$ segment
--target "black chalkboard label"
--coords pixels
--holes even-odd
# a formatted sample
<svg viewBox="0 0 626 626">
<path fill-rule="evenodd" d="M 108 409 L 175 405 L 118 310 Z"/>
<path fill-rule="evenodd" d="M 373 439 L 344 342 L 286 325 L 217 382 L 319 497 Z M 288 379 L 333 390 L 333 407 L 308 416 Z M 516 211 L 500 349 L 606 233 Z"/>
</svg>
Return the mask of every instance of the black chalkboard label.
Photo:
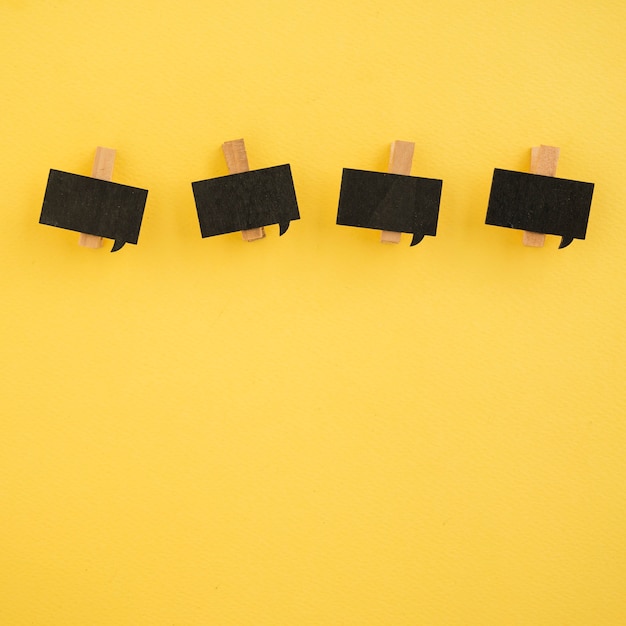
<svg viewBox="0 0 626 626">
<path fill-rule="evenodd" d="M 495 169 L 493 177 L 486 218 L 487 224 L 546 234 L 562 236 L 560 248 L 567 246 L 575 239 L 585 239 L 594 186 L 593 184 L 548 176 L 499 169 Z"/>
<path fill-rule="evenodd" d="M 337 219 L 337 224 L 342 225 L 413 234 L 412 245 L 416 245 L 425 235 L 436 236 L 439 210 L 442 188 L 442 180 L 386 173 L 349 169 L 343 169 Z"/>
<path fill-rule="evenodd" d="M 137 244 L 148 191 L 141 189 L 90 177 L 54 170 L 50 170 L 39 223 L 115 240 L 112 251 L 118 250 L 126 243 Z"/>
<path fill-rule="evenodd" d="M 202 237 L 207 237 L 279 224 L 281 236 L 287 231 L 291 220 L 296 220 L 300 218 L 290 166 L 289 164 L 234 174 L 192 183 L 192 186 Z"/>
</svg>

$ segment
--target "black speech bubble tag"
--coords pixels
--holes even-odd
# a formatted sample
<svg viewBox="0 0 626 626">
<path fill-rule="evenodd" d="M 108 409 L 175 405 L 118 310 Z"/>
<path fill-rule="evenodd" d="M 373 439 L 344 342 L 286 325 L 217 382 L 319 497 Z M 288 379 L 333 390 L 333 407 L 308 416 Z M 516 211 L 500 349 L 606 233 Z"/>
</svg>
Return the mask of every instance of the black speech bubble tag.
<svg viewBox="0 0 626 626">
<path fill-rule="evenodd" d="M 425 235 L 436 236 L 440 202 L 443 180 L 432 179 L 395 174 L 343 168 L 337 219 L 337 224 L 342 225 L 413 234 L 412 247 L 420 242 Z"/>
<path fill-rule="evenodd" d="M 207 237 L 258 228 L 275 224 L 279 224 L 281 236 L 287 231 L 290 221 L 300 219 L 296 195 L 290 165 L 287 164 L 233 174 L 192 183 L 193 191 L 202 237 Z"/>
<path fill-rule="evenodd" d="M 563 248 L 570 244 L 574 238 L 581 239 L 585 238 L 594 187 L 593 183 L 582 182 L 548 176 L 499 169 L 495 168 L 493 177 L 486 218 L 486 224 L 560 236 L 562 240 L 558 248 Z"/>
<path fill-rule="evenodd" d="M 137 244 L 148 191 L 141 189 L 90 177 L 54 170 L 50 170 L 39 223 L 97 236 L 115 240 L 112 252 L 118 251 L 125 243 Z"/>
</svg>

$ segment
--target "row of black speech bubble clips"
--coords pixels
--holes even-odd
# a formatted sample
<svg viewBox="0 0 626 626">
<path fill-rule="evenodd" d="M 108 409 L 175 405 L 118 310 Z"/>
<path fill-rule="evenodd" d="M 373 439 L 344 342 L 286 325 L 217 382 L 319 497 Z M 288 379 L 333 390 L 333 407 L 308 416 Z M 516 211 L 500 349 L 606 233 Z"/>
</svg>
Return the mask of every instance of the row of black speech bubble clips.
<svg viewBox="0 0 626 626">
<path fill-rule="evenodd" d="M 263 236 L 263 227 L 278 223 L 281 235 L 286 232 L 291 221 L 300 218 L 290 165 L 286 164 L 257 170 L 245 171 L 192 183 L 192 187 L 202 238 L 240 231 L 244 232 L 261 231 L 253 239 Z M 412 233 L 412 247 L 427 235 L 436 236 L 443 180 L 399 174 L 343 169 L 336 224 L 375 229 L 388 234 Z M 487 209 L 486 224 L 518 229 L 534 233 L 558 235 L 562 237 L 560 248 L 567 246 L 574 238 L 585 239 L 594 185 L 547 175 L 495 169 Z M 126 243 L 137 244 L 148 191 L 98 178 L 50 170 L 39 223 L 115 240 L 112 251 L 118 250 Z M 248 164 L 242 139 L 238 141 L 243 152 L 246 169 Z M 412 144 L 408 142 L 393 142 L 409 146 L 412 159 Z M 544 147 L 554 153 L 558 159 L 558 149 Z M 410 171 L 410 158 L 404 169 Z"/>
</svg>

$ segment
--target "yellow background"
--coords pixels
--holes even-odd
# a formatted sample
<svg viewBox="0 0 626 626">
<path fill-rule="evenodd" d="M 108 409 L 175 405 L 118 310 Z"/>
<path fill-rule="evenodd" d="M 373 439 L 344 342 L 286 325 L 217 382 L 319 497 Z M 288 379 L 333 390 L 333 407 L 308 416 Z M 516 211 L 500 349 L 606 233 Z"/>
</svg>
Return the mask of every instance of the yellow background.
<svg viewBox="0 0 626 626">
<path fill-rule="evenodd" d="M 8 626 L 367 625 L 623 625 L 626 621 L 626 414 L 625 371 L 626 157 L 625 4 L 619 0 L 385 2 L 381 0 L 163 1 L 4 0 L 0 5 L 1 360 L 0 365 L 0 623 Z M 553 236 L 542 250 L 522 247 L 521 232 L 483 225 L 494 166 L 528 172 L 530 148 L 541 143 L 561 147 L 558 176 L 596 183 L 587 237 L 560 251 Z M 392 140 L 416 141 L 412 174 L 444 179 L 438 235 L 410 249 L 408 234 L 398 246 L 382 246 L 376 231 L 335 226 L 342 167 L 385 171 Z M 227 173 L 220 144 L 244 136 L 252 169 L 291 163 L 302 218 L 280 239 L 275 225 L 262 242 L 244 243 L 238 233 L 201 240 L 190 182 Z M 76 233 L 37 224 L 49 168 L 89 175 L 97 145 L 117 148 L 114 181 L 150 189 L 139 244 L 114 253 L 79 248 Z"/>
</svg>

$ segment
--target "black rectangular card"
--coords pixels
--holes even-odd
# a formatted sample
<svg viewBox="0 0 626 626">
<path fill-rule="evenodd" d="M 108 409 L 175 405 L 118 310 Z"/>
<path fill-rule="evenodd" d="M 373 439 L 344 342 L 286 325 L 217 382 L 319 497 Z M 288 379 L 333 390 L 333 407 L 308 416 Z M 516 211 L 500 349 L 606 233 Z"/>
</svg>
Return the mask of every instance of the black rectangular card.
<svg viewBox="0 0 626 626">
<path fill-rule="evenodd" d="M 113 250 L 119 249 L 126 243 L 137 243 L 148 192 L 146 190 L 85 176 L 54 170 L 50 170 L 39 223 L 116 240 Z"/>
<path fill-rule="evenodd" d="M 414 236 L 411 245 L 415 245 L 426 235 L 436 236 L 442 185 L 441 180 L 386 173 L 357 170 L 345 168 L 343 171 L 336 224 L 397 232 L 412 233 Z"/>
<path fill-rule="evenodd" d="M 486 224 L 518 229 L 539 233 L 557 235 L 562 237 L 561 247 L 565 247 L 575 238 L 581 239 L 585 238 L 594 187 L 593 183 L 588 183 L 553 177 L 499 169 L 495 169 L 493 177 L 486 218 Z"/>
<path fill-rule="evenodd" d="M 239 173 L 192 183 L 192 186 L 202 237 L 207 237 L 257 228 L 279 223 L 281 236 L 288 229 L 290 221 L 300 218 L 290 166 L 286 164 L 267 168 Z"/>
</svg>

